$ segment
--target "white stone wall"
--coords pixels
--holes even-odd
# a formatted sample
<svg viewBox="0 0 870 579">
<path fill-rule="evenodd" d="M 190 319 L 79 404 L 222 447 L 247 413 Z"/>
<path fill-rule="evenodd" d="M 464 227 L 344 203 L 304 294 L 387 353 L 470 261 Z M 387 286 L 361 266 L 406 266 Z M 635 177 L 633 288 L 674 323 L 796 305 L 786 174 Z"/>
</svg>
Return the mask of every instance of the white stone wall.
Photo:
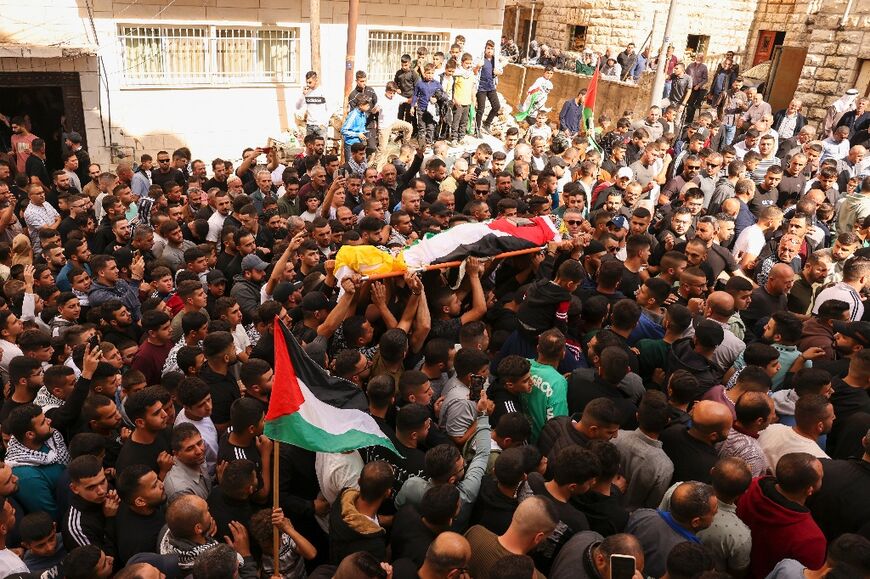
<svg viewBox="0 0 870 579">
<path fill-rule="evenodd" d="M 310 70 L 310 32 L 307 0 L 165 0 L 92 0 L 93 21 L 81 0 L 0 0 L 0 44 L 23 45 L 90 46 L 99 54 L 106 74 L 97 75 L 99 64 L 96 56 L 79 62 L 74 59 L 0 58 L 0 70 L 11 72 L 59 70 L 80 71 L 89 147 L 94 160 L 109 162 L 111 142 L 137 156 L 187 145 L 195 157 L 207 160 L 217 157 L 238 158 L 244 146 L 263 146 L 269 136 L 275 136 L 293 125 L 293 105 L 301 90 L 301 83 L 231 87 L 196 86 L 156 88 L 129 88 L 123 83 L 123 65 L 118 38 L 118 24 L 161 23 L 184 25 L 261 25 L 299 28 L 300 36 L 300 71 Z M 498 42 L 505 0 L 361 0 L 356 49 L 356 68 L 365 68 L 369 30 L 397 30 L 464 34 L 467 39 L 466 50 L 477 54 L 489 38 Z M 344 71 L 348 1 L 324 0 L 320 1 L 322 81 L 332 108 L 338 108 L 343 100 Z M 108 119 L 110 111 L 112 122 L 110 141 L 105 144 L 101 134 L 109 132 Z"/>
</svg>

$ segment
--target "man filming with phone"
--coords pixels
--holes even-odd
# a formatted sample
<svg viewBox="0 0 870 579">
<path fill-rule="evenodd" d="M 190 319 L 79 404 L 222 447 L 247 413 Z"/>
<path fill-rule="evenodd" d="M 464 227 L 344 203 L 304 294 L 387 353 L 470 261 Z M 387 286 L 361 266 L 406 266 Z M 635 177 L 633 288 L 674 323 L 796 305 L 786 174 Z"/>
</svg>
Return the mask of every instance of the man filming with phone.
<svg viewBox="0 0 870 579">
<path fill-rule="evenodd" d="M 643 572 L 644 566 L 644 553 L 639 541 L 632 535 L 624 533 L 609 536 L 605 538 L 593 531 L 584 531 L 573 536 L 559 552 L 548 575 L 548 579 L 641 579 L 646 576 Z"/>
<path fill-rule="evenodd" d="M 441 406 L 439 425 L 461 449 L 474 435 L 477 427 L 477 419 L 480 414 L 492 414 L 494 403 L 487 399 L 485 392 L 487 381 L 489 377 L 489 359 L 485 352 L 475 349 L 463 348 L 455 355 L 454 366 L 456 375 L 447 382 L 442 390 L 443 402 Z"/>
</svg>

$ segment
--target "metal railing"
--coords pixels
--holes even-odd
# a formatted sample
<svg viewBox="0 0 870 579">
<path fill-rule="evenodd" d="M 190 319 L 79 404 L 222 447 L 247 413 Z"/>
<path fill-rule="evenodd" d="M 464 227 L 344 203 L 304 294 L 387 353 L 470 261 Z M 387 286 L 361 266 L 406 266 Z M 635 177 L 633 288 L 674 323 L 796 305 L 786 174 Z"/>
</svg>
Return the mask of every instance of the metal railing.
<svg viewBox="0 0 870 579">
<path fill-rule="evenodd" d="M 258 29 L 199 26 L 189 27 L 120 25 L 119 38 L 123 66 L 121 73 L 124 85 L 183 85 L 278 82 L 283 83 L 299 83 L 299 29 Z"/>
<path fill-rule="evenodd" d="M 389 31 L 370 31 L 368 37 L 368 61 L 367 66 L 368 82 L 373 85 L 382 85 L 394 79 L 395 72 L 401 68 L 401 54 L 408 54 L 414 59 L 418 47 L 426 47 L 430 55 L 435 52 L 442 51 L 447 54 L 449 47 L 449 33 L 441 33 L 407 32 Z"/>
</svg>

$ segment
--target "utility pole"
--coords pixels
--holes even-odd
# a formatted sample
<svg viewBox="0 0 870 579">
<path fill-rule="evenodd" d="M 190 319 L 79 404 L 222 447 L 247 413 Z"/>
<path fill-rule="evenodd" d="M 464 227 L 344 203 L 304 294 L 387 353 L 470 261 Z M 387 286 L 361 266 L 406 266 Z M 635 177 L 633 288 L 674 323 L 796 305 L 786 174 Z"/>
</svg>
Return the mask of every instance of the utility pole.
<svg viewBox="0 0 870 579">
<path fill-rule="evenodd" d="M 347 30 L 346 58 L 345 65 L 344 89 L 345 105 L 354 83 L 354 73 L 356 38 L 359 9 L 359 0 L 349 0 Z"/>
<path fill-rule="evenodd" d="M 526 58 L 529 59 L 530 47 L 533 35 L 534 19 L 535 14 L 536 0 L 532 0 L 530 20 L 529 23 L 528 40 L 526 48 Z"/>
<path fill-rule="evenodd" d="M 320 41 L 320 0 L 309 0 L 309 8 L 311 51 L 311 69 L 319 75 L 321 74 Z"/>
<path fill-rule="evenodd" d="M 665 81 L 665 73 L 667 62 L 667 49 L 671 42 L 671 34 L 673 23 L 676 13 L 677 0 L 670 0 L 670 4 L 668 13 L 662 42 L 659 53 L 656 74 L 650 99 L 650 106 L 658 106 L 662 99 Z"/>
</svg>

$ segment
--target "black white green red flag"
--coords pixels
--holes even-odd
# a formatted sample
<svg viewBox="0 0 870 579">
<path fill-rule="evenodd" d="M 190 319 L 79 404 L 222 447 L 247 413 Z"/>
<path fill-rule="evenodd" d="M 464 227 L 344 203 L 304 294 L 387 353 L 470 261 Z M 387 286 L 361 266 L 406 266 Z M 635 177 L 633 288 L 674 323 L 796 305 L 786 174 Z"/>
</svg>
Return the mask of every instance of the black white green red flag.
<svg viewBox="0 0 870 579">
<path fill-rule="evenodd" d="M 330 375 L 307 355 L 283 323 L 276 319 L 274 328 L 275 356 L 274 381 L 264 431 L 268 438 L 312 451 L 338 453 L 376 445 L 383 446 L 398 454 L 390 439 L 382 432 L 373 418 L 362 410 L 366 405 L 364 393 L 353 383 Z"/>
</svg>

